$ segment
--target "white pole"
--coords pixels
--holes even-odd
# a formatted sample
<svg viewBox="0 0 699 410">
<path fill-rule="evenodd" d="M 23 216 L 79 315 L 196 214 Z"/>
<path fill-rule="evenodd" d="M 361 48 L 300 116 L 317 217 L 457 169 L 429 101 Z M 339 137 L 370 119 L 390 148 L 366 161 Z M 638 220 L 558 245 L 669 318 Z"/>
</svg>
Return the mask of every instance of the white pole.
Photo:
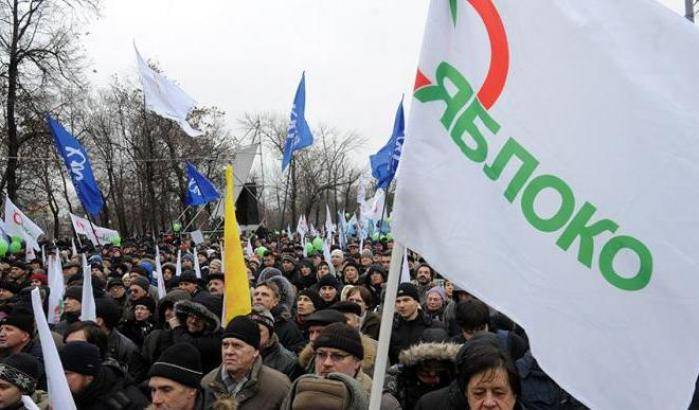
<svg viewBox="0 0 699 410">
<path fill-rule="evenodd" d="M 401 266 L 405 247 L 396 241 L 392 250 L 391 260 L 383 307 L 378 344 L 378 348 L 374 370 L 374 375 L 371 392 L 369 410 L 379 410 L 380 408 L 384 381 L 387 365 L 392 328 L 397 290 L 401 274 Z"/>
</svg>

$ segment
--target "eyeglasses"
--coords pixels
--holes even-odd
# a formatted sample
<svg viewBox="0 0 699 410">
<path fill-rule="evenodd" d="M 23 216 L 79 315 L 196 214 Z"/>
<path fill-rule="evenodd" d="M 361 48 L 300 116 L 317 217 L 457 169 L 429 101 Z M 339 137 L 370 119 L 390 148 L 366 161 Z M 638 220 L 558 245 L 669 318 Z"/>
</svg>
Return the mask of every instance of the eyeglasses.
<svg viewBox="0 0 699 410">
<path fill-rule="evenodd" d="M 352 355 L 348 354 L 344 354 L 335 352 L 320 352 L 320 351 L 315 353 L 315 357 L 317 361 L 324 361 L 328 358 L 330 358 L 332 362 L 338 362 Z"/>
</svg>

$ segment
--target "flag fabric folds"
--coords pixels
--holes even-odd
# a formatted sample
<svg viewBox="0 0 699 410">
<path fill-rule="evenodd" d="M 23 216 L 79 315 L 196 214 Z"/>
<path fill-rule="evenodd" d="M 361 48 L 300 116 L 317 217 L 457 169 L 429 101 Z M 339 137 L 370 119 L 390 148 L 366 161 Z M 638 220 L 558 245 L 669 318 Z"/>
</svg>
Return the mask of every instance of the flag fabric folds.
<svg viewBox="0 0 699 410">
<path fill-rule="evenodd" d="M 451 281 L 513 319 L 527 331 L 533 356 L 548 375 L 584 404 L 593 409 L 687 409 L 699 371 L 699 299 L 698 251 L 699 155 L 699 82 L 693 80 L 699 70 L 699 55 L 686 51 L 699 49 L 699 30 L 656 1 L 606 0 L 537 2 L 480 0 L 453 2 L 433 0 L 430 5 L 399 172 L 392 227 L 395 240 L 420 254 Z"/>
<path fill-rule="evenodd" d="M 5 198 L 5 212 L 3 229 L 7 235 L 11 236 L 15 235 L 19 236 L 24 240 L 30 243 L 35 250 L 39 250 L 38 238 L 45 233 L 17 207 L 12 202 L 7 195 Z"/>
<path fill-rule="evenodd" d="M 78 140 L 66 130 L 63 127 L 59 122 L 47 114 L 46 119 L 53 136 L 56 147 L 62 158 L 65 164 L 78 197 L 85 210 L 91 215 L 96 216 L 100 213 L 104 205 L 103 197 L 95 179 L 87 153 Z"/>
<path fill-rule="evenodd" d="M 188 114 L 196 105 L 196 101 L 188 95 L 173 81 L 167 78 L 161 74 L 151 69 L 143 59 L 134 44 L 139 73 L 144 93 L 146 109 L 154 112 L 160 116 L 177 122 L 185 133 L 193 138 L 203 134 L 204 132 L 194 129 L 186 120 Z"/>
<path fill-rule="evenodd" d="M 187 194 L 185 200 L 185 205 L 192 206 L 202 205 L 220 198 L 220 194 L 212 183 L 205 176 L 198 172 L 195 166 L 188 161 L 186 164 L 186 171 L 188 178 L 188 185 Z"/>
<path fill-rule="evenodd" d="M 235 208 L 233 196 L 234 189 L 233 172 L 232 166 L 228 165 L 225 172 L 226 180 L 224 234 L 224 257 L 226 269 L 224 273 L 225 279 L 224 310 L 223 318 L 226 325 L 233 317 L 249 314 L 251 310 L 251 299 L 250 290 L 240 237 L 238 224 L 235 215 Z"/>
<path fill-rule="evenodd" d="M 81 313 L 80 318 L 81 321 L 96 321 L 96 305 L 93 290 L 91 268 L 88 263 L 86 254 L 83 252 L 82 257 L 83 283 L 82 288 Z"/>
<path fill-rule="evenodd" d="M 287 136 L 284 147 L 282 165 L 282 173 L 291 162 L 294 151 L 303 149 L 313 144 L 313 136 L 305 118 L 305 72 L 304 72 L 297 89 L 292 108 L 290 118 L 290 122 Z"/>
<path fill-rule="evenodd" d="M 404 117 L 403 102 L 402 98 L 395 116 L 392 135 L 386 145 L 381 148 L 378 152 L 370 157 L 370 161 L 372 170 L 372 174 L 377 180 L 377 187 L 387 190 L 395 175 L 397 170 L 400 158 L 405 137 L 404 126 Z"/>
</svg>

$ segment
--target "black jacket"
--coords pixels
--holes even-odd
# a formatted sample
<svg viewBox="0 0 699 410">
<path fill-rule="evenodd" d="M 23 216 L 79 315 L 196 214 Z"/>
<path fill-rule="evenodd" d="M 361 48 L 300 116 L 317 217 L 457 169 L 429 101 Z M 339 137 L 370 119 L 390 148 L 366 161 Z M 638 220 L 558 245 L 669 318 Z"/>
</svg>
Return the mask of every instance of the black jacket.
<svg viewBox="0 0 699 410">
<path fill-rule="evenodd" d="M 428 318 L 422 310 L 418 310 L 417 317 L 411 321 L 407 321 L 398 315 L 394 317 L 393 327 L 389 350 L 389 359 L 391 364 L 395 364 L 398 360 L 398 356 L 401 351 L 419 342 L 421 336 L 425 329 L 434 328 L 443 328 L 442 323 Z"/>
<path fill-rule="evenodd" d="M 298 364 L 297 357 L 296 355 L 281 345 L 278 340 L 276 335 L 273 335 L 274 340 L 271 346 L 265 349 L 261 350 L 264 365 L 287 375 L 292 382 L 303 373 L 303 371 Z"/>
<path fill-rule="evenodd" d="M 415 410 L 432 410 L 436 409 L 443 410 L 460 410 L 469 409 L 468 403 L 465 395 L 462 389 L 459 388 L 457 381 L 453 381 L 449 386 L 432 392 L 425 395 L 420 399 L 415 407 Z M 525 409 L 518 400 L 515 404 L 514 409 L 517 410 L 525 410 Z"/>
<path fill-rule="evenodd" d="M 112 329 L 108 337 L 108 353 L 110 357 L 127 366 L 129 375 L 137 382 L 144 380 L 147 374 L 148 366 L 135 343 L 121 333 L 116 329 Z"/>
<path fill-rule="evenodd" d="M 273 308 L 271 312 L 275 318 L 274 331 L 282 345 L 289 350 L 297 354 L 305 345 L 303 334 L 294 321 L 286 305 L 280 304 Z"/>
<path fill-rule="evenodd" d="M 148 406 L 148 400 L 135 385 L 131 384 L 127 376 L 122 373 L 120 369 L 109 365 L 103 365 L 100 371 L 91 384 L 82 391 L 73 395 L 78 410 L 141 410 Z"/>
</svg>

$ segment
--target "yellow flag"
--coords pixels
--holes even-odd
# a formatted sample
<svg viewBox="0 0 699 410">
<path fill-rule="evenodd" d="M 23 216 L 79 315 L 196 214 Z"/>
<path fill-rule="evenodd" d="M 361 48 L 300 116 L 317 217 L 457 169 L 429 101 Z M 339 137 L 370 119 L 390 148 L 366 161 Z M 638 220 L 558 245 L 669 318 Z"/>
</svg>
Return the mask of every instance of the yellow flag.
<svg viewBox="0 0 699 410">
<path fill-rule="evenodd" d="M 250 289 L 239 234 L 238 224 L 235 216 L 233 171 L 232 166 L 228 165 L 225 172 L 226 180 L 224 238 L 224 247 L 225 285 L 223 327 L 234 317 L 249 314 L 251 310 L 251 300 Z"/>
</svg>

